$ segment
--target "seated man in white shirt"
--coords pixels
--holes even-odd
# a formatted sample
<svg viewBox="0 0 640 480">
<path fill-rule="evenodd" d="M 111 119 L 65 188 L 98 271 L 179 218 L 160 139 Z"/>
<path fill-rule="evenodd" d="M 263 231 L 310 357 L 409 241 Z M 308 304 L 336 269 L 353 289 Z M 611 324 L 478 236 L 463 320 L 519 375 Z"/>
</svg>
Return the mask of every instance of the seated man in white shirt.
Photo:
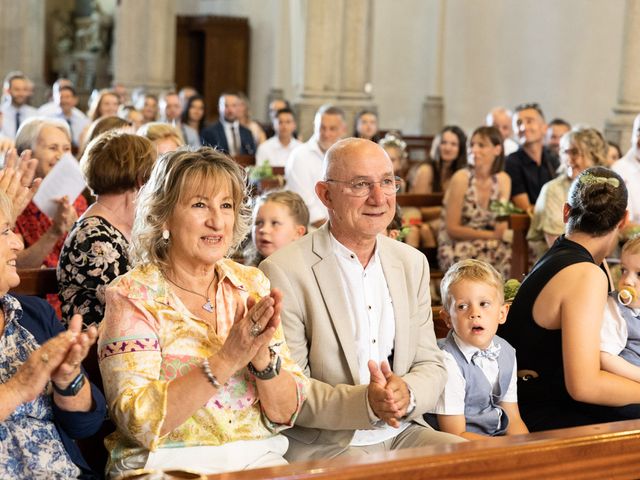
<svg viewBox="0 0 640 480">
<path fill-rule="evenodd" d="M 275 135 L 258 146 L 256 157 L 256 165 L 260 165 L 267 161 L 272 166 L 284 167 L 292 151 L 302 143 L 293 136 L 297 127 L 294 115 L 291 109 L 285 108 L 278 111 L 273 120 L 273 126 Z"/>
<path fill-rule="evenodd" d="M 611 169 L 622 177 L 628 190 L 628 205 L 630 221 L 634 224 L 640 224 L 640 126 L 640 114 L 634 119 L 631 141 L 631 147 L 627 153 L 619 160 L 612 165 Z"/>
<path fill-rule="evenodd" d="M 294 461 L 349 455 L 363 455 L 397 449 L 463 441 L 460 437 L 436 431 L 427 425 L 421 415 L 434 407 L 445 385 L 446 377 L 442 353 L 436 345 L 430 302 L 429 267 L 425 256 L 412 247 L 382 235 L 395 215 L 395 198 L 399 183 L 395 178 L 391 160 L 380 146 L 370 140 L 350 138 L 338 142 L 328 150 L 316 188 L 317 195 L 328 210 L 329 221 L 320 228 L 272 254 L 259 265 L 274 286 L 283 292 L 282 324 L 291 355 L 311 379 L 306 400 L 293 428 L 286 432 L 291 441 L 285 458 Z"/>
<path fill-rule="evenodd" d="M 322 179 L 322 165 L 325 152 L 346 134 L 346 124 L 344 111 L 336 106 L 324 105 L 317 110 L 314 120 L 314 133 L 309 140 L 295 149 L 291 154 L 285 167 L 286 188 L 299 194 L 305 202 L 309 210 L 310 216 L 310 224 L 314 227 L 319 227 L 327 220 L 327 209 L 316 195 L 315 190 L 316 183 Z"/>
<path fill-rule="evenodd" d="M 10 139 L 14 139 L 21 123 L 22 123 L 30 117 L 35 116 L 37 112 L 35 108 L 27 104 L 30 93 L 30 81 L 26 75 L 19 71 L 12 71 L 5 77 L 3 85 L 3 92 L 5 96 L 5 102 L 2 104 L 1 111 L 3 115 L 2 129 L 0 135 Z"/>
<path fill-rule="evenodd" d="M 51 118 L 57 118 L 66 121 L 70 128 L 72 137 L 72 144 L 75 148 L 79 148 L 81 134 L 90 123 L 89 118 L 76 107 L 78 100 L 75 90 L 71 85 L 60 85 L 54 92 L 53 99 L 55 103 L 54 108 L 39 109 L 37 114 Z"/>
<path fill-rule="evenodd" d="M 512 120 L 512 115 L 511 111 L 503 107 L 495 107 L 487 114 L 485 124 L 488 126 L 495 126 L 499 130 L 503 140 L 503 148 L 505 157 L 516 151 L 518 148 L 518 143 L 513 139 L 514 134 Z"/>
</svg>

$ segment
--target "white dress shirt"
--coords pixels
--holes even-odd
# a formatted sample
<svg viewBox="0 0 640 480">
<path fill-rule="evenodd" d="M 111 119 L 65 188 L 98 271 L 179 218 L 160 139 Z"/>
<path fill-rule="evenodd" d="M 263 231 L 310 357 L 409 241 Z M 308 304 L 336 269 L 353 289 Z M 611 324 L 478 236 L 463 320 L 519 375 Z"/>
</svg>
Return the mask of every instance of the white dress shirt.
<svg viewBox="0 0 640 480">
<path fill-rule="evenodd" d="M 395 338 L 395 320 L 391 298 L 380 260 L 377 248 L 367 266 L 363 268 L 356 255 L 330 235 L 333 251 L 336 256 L 341 278 L 349 307 L 345 320 L 350 322 L 356 344 L 360 385 L 370 383 L 368 360 L 374 360 L 378 365 L 383 361 L 387 361 L 392 352 Z M 356 430 L 351 442 L 352 446 L 359 446 L 376 444 L 392 438 L 409 426 L 409 422 L 401 422 L 399 429 L 384 424 L 373 430 Z"/>
<path fill-rule="evenodd" d="M 328 217 L 327 209 L 317 196 L 315 192 L 315 186 L 318 181 L 322 180 L 323 173 L 322 168 L 324 154 L 320 149 L 316 137 L 312 136 L 308 141 L 295 148 L 290 155 L 285 168 L 286 188 L 300 195 L 303 199 L 309 210 L 311 224 Z"/>
<path fill-rule="evenodd" d="M 640 223 L 640 153 L 636 147 L 633 147 L 620 159 L 612 164 L 611 169 L 623 178 L 628 191 L 628 207 L 631 221 L 635 223 Z"/>
<path fill-rule="evenodd" d="M 448 351 L 443 351 L 448 378 L 445 388 L 435 408 L 431 413 L 446 415 L 465 415 L 465 395 L 466 382 L 458 365 L 453 356 Z M 497 359 L 493 360 L 485 357 L 480 357 L 475 360 L 475 364 L 479 367 L 495 391 L 498 386 L 499 369 Z M 501 401 L 517 403 L 517 362 L 514 361 L 513 370 L 508 389 Z M 479 349 L 463 342 L 454 332 L 453 339 L 463 355 L 470 363 L 473 356 Z M 490 347 L 495 346 L 492 340 Z"/>
<path fill-rule="evenodd" d="M 268 139 L 258 146 L 256 154 L 256 165 L 262 165 L 267 159 L 271 167 L 275 166 L 282 167 L 286 166 L 287 161 L 290 155 L 295 148 L 303 143 L 293 137 L 288 145 L 284 146 L 276 135 Z"/>
<path fill-rule="evenodd" d="M 60 106 L 53 104 L 46 104 L 37 111 L 38 116 L 44 116 L 50 118 L 54 118 L 62 120 L 68 123 L 72 134 L 72 143 L 78 147 L 80 144 L 80 137 L 84 131 L 91 122 L 87 116 L 81 111 L 75 107 L 72 109 L 70 117 L 66 117 Z"/>
<path fill-rule="evenodd" d="M 239 151 L 241 148 L 241 142 L 239 128 L 239 121 L 235 121 L 230 123 L 221 118 L 220 121 L 224 128 L 226 138 L 229 149 L 229 153 L 232 157 L 240 153 Z M 235 141 L 233 140 L 235 135 Z"/>
<path fill-rule="evenodd" d="M 20 111 L 20 126 L 29 118 L 36 115 L 37 111 L 34 107 L 27 105 L 23 105 L 17 108 L 9 101 L 3 104 L 1 110 L 3 115 L 2 122 L 2 129 L 1 133 L 6 137 L 13 139 L 15 139 L 17 131 L 16 124 L 16 113 Z"/>
</svg>

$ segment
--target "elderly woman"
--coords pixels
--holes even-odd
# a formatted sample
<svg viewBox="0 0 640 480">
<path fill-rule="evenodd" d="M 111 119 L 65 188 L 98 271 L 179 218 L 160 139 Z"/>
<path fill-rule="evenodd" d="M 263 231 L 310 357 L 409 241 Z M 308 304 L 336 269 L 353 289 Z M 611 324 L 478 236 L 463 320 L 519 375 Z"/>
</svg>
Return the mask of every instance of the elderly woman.
<svg viewBox="0 0 640 480">
<path fill-rule="evenodd" d="M 21 238 L 26 248 L 19 253 L 17 263 L 20 268 L 56 267 L 59 255 L 65 236 L 76 220 L 87 208 L 87 203 L 84 197 L 79 196 L 75 199 L 60 198 L 57 212 L 54 218 L 50 218 L 45 214 L 31 201 L 16 221 L 16 232 Z M 16 147 L 19 155 L 28 148 L 32 151 L 32 156 L 38 160 L 38 165 L 36 169 L 36 176 L 42 178 L 47 175 L 63 155 L 71 152 L 71 140 L 69 128 L 65 121 L 54 119 L 38 118 L 29 119 L 22 124 L 16 138 Z"/>
<path fill-rule="evenodd" d="M 147 181 L 156 158 L 155 148 L 146 138 L 123 132 L 111 131 L 100 136 L 90 143 L 81 160 L 81 167 L 88 186 L 96 197 L 96 201 L 76 223 L 67 237 L 61 252 L 57 271 L 63 319 L 67 323 L 75 312 L 82 314 L 87 324 L 101 321 L 104 315 L 105 298 L 104 290 L 112 280 L 130 269 L 129 246 L 134 218 L 135 202 L 139 190 Z"/>
<path fill-rule="evenodd" d="M 566 201 L 571 183 L 586 168 L 599 165 L 606 166 L 607 160 L 607 144 L 601 133 L 593 128 L 578 128 L 564 134 L 560 140 L 560 154 L 562 173 L 554 179 L 543 185 L 534 208 L 534 212 L 527 238 L 531 247 L 539 259 L 564 231 L 564 224 L 562 216 L 562 207 Z"/>
<path fill-rule="evenodd" d="M 20 280 L 15 267 L 15 259 L 22 248 L 22 242 L 11 230 L 11 204 L 4 192 L 0 192 L 0 265 L 0 347 L 0 478 L 52 478 L 54 471 L 61 478 L 91 477 L 91 472 L 72 439 L 90 436 L 99 429 L 106 414 L 105 402 L 101 393 L 86 380 L 80 365 L 97 336 L 95 326 L 81 333 L 82 319 L 79 315 L 73 318 L 68 331 L 64 332 L 51 307 L 44 301 L 31 297 L 15 297 L 8 294 L 8 290 L 18 285 Z"/>
<path fill-rule="evenodd" d="M 290 356 L 280 325 L 281 293 L 270 290 L 268 280 L 259 270 L 234 263 L 223 257 L 244 238 L 249 226 L 249 212 L 245 202 L 245 180 L 243 170 L 230 158 L 206 146 L 195 151 L 181 150 L 160 157 L 138 198 L 132 240 L 135 268 L 112 283 L 106 293 L 107 305 L 99 342 L 100 365 L 110 409 L 118 430 L 106 440 L 111 456 L 108 470 L 112 473 L 138 467 L 163 468 L 186 466 L 209 473 L 285 463 L 282 457 L 289 442 L 277 432 L 292 425 L 303 402 L 306 379 Z"/>
</svg>

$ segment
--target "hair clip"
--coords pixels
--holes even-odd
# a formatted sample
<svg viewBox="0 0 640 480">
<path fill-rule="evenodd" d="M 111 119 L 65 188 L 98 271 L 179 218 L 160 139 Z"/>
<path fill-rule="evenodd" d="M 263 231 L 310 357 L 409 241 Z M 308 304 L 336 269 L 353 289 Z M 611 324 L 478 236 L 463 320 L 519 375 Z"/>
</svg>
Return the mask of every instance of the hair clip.
<svg viewBox="0 0 640 480">
<path fill-rule="evenodd" d="M 608 184 L 615 188 L 619 187 L 620 183 L 618 179 L 613 177 L 601 177 L 594 175 L 591 173 L 587 173 L 579 177 L 579 182 L 587 186 L 598 184 Z"/>
</svg>

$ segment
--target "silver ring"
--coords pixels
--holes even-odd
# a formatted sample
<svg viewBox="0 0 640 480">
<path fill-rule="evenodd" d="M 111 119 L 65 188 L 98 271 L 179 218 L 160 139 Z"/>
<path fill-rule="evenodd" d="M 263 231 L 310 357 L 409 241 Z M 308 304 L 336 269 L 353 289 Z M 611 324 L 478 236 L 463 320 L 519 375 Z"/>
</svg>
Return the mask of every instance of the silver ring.
<svg viewBox="0 0 640 480">
<path fill-rule="evenodd" d="M 249 332 L 252 337 L 256 337 L 260 335 L 262 332 L 262 327 L 259 322 L 255 322 L 251 327 Z"/>
</svg>

